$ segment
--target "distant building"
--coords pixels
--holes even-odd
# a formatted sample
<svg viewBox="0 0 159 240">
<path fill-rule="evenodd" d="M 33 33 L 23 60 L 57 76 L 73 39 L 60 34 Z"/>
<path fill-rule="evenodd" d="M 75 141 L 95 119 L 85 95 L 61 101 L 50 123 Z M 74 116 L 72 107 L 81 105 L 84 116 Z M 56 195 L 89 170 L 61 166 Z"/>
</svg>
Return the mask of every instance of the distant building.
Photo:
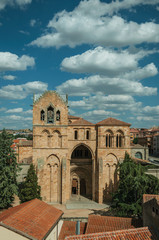
<svg viewBox="0 0 159 240">
<path fill-rule="evenodd" d="M 155 134 L 153 137 L 153 155 L 156 155 L 154 156 L 159 157 L 159 134 Z"/>
</svg>

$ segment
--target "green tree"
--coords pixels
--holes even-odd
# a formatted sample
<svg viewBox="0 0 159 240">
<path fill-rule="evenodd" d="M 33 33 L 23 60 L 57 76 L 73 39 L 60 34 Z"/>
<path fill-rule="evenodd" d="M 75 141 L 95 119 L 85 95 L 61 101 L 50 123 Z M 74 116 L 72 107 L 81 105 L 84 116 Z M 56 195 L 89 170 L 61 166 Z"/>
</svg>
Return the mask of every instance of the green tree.
<svg viewBox="0 0 159 240">
<path fill-rule="evenodd" d="M 148 175 L 144 172 L 146 172 L 147 168 L 138 163 L 134 162 L 126 152 L 124 161 L 118 165 L 119 181 L 118 189 L 115 193 L 113 197 L 113 201 L 112 208 L 114 208 L 117 216 L 121 216 L 125 217 L 136 216 L 141 217 L 142 213 L 142 200 L 143 194 L 158 194 L 159 192 L 159 180 L 155 177 L 151 175 Z"/>
<path fill-rule="evenodd" d="M 133 142 L 134 144 L 138 144 L 138 138 L 134 138 Z"/>
<path fill-rule="evenodd" d="M 16 179 L 18 170 L 19 170 L 15 154 L 12 148 L 11 149 L 12 141 L 12 136 L 6 132 L 5 128 L 0 135 L 0 207 L 1 209 L 10 207 L 14 200 L 14 194 L 18 194 L 18 190 L 17 183 Z"/>
<path fill-rule="evenodd" d="M 31 164 L 27 174 L 26 180 L 20 185 L 20 190 L 19 197 L 21 201 L 21 203 L 28 201 L 29 201 L 36 198 L 41 199 L 40 193 L 41 191 L 40 185 L 39 187 L 38 183 L 38 179 L 36 173 L 35 168 L 33 164 Z"/>
</svg>

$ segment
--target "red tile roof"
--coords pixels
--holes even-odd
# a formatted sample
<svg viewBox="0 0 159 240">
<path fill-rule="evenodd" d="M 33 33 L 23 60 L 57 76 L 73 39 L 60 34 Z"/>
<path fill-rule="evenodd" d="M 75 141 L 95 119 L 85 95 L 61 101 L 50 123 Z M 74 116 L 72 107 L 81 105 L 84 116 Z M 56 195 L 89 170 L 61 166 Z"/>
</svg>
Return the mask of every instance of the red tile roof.
<svg viewBox="0 0 159 240">
<path fill-rule="evenodd" d="M 159 203 L 159 195 L 149 194 L 143 194 L 143 203 L 147 202 L 155 198 Z"/>
<path fill-rule="evenodd" d="M 69 124 L 70 125 L 76 125 L 79 126 L 77 125 L 85 126 L 83 125 L 87 126 L 94 125 L 94 124 L 82 118 L 79 118 L 79 119 Z"/>
<path fill-rule="evenodd" d="M 64 221 L 62 226 L 58 240 L 62 240 L 66 238 L 65 237 L 69 236 L 77 234 L 76 233 L 76 223 L 78 222 L 70 221 Z M 84 234 L 85 233 L 86 223 L 82 222 L 80 222 L 80 234 Z"/>
<path fill-rule="evenodd" d="M 89 215 L 88 220 L 87 228 L 86 229 L 86 233 L 93 233 L 102 232 L 113 231 L 125 229 L 135 228 L 135 227 L 137 223 L 131 218 L 115 217 L 109 216 L 105 216 Z"/>
<path fill-rule="evenodd" d="M 134 128 L 131 128 L 130 131 L 130 133 L 139 133 L 139 130 Z"/>
<path fill-rule="evenodd" d="M 104 120 L 97 123 L 96 125 L 100 125 L 103 126 L 101 125 L 106 126 L 131 126 L 131 124 L 118 120 L 110 117 L 111 118 L 108 118 Z"/>
<path fill-rule="evenodd" d="M 36 239 L 39 240 L 43 239 L 44 237 L 60 218 L 62 216 L 63 212 L 37 199 L 35 199 L 28 202 L 21 204 L 18 206 L 9 209 L 5 211 L 0 214 L 0 224 L 4 224 L 7 228 L 12 229 L 19 231 Z"/>
<path fill-rule="evenodd" d="M 106 240 L 157 240 L 157 238 L 152 234 L 148 228 L 149 227 L 145 227 L 141 228 L 131 229 L 116 231 L 111 232 L 97 233 L 89 234 L 79 235 L 67 237 L 64 239 L 69 240 L 101 240 L 99 239 Z"/>
</svg>

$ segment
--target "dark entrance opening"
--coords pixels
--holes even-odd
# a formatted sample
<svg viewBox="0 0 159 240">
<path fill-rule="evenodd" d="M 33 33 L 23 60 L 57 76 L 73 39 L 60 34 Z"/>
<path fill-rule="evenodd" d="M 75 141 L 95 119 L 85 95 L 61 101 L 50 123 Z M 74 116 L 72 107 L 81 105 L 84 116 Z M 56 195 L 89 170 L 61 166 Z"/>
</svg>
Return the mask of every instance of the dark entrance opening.
<svg viewBox="0 0 159 240">
<path fill-rule="evenodd" d="M 72 194 L 78 194 L 78 180 L 77 179 L 73 179 L 72 182 Z"/>
<path fill-rule="evenodd" d="M 80 182 L 80 195 L 85 196 L 86 196 L 86 183 L 85 179 L 81 179 Z"/>
</svg>

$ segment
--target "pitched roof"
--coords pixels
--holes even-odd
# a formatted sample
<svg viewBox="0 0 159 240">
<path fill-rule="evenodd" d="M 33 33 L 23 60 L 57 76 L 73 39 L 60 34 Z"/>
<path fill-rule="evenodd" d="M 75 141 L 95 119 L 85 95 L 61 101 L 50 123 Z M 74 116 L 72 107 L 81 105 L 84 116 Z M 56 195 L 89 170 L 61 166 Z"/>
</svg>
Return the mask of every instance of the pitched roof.
<svg viewBox="0 0 159 240">
<path fill-rule="evenodd" d="M 0 225 L 3 224 L 9 229 L 21 232 L 25 235 L 32 237 L 38 240 L 40 240 L 44 238 L 44 237 L 56 223 L 62 215 L 63 213 L 62 211 L 51 206 L 37 199 L 35 199 L 28 202 L 23 203 L 17 206 L 4 211 L 0 215 Z"/>
<path fill-rule="evenodd" d="M 76 233 L 76 223 L 78 222 L 70 221 L 64 221 L 62 226 L 58 240 L 62 240 L 66 238 L 65 237 L 69 236 L 77 234 Z M 80 234 L 84 234 L 85 233 L 86 223 L 82 222 L 80 222 Z"/>
<path fill-rule="evenodd" d="M 79 118 L 79 119 L 69 124 L 70 125 L 76 125 L 79 126 L 77 125 L 87 126 L 94 125 L 94 124 L 82 118 Z"/>
<path fill-rule="evenodd" d="M 135 228 L 137 226 L 142 226 L 138 224 L 137 225 L 137 221 L 135 221 L 131 218 L 115 217 L 109 216 L 105 216 L 89 215 L 88 220 L 87 228 L 86 229 L 86 233 L 89 233 L 113 231 L 125 229 Z"/>
<path fill-rule="evenodd" d="M 131 124 L 118 120 L 110 117 L 110 118 L 105 119 L 97 123 L 96 125 L 100 125 L 111 126 L 131 126 Z"/>
<path fill-rule="evenodd" d="M 147 202 L 153 199 L 156 199 L 159 203 L 159 195 L 149 194 L 143 194 L 143 203 Z"/>
<path fill-rule="evenodd" d="M 68 114 L 68 119 L 79 119 L 80 117 L 69 115 Z"/>
<path fill-rule="evenodd" d="M 149 227 L 142 227 L 144 228 L 129 229 L 116 231 L 99 233 L 88 234 L 72 236 L 64 238 L 67 240 L 83 240 L 81 239 L 88 240 L 100 240 L 98 239 L 107 240 L 143 240 L 157 240 L 157 239 L 151 232 L 148 228 Z"/>
<path fill-rule="evenodd" d="M 19 146 L 33 146 L 33 141 L 31 140 L 28 140 L 24 141 L 20 141 Z"/>
<path fill-rule="evenodd" d="M 135 128 L 131 128 L 130 131 L 130 133 L 139 133 L 139 130 Z"/>
</svg>

